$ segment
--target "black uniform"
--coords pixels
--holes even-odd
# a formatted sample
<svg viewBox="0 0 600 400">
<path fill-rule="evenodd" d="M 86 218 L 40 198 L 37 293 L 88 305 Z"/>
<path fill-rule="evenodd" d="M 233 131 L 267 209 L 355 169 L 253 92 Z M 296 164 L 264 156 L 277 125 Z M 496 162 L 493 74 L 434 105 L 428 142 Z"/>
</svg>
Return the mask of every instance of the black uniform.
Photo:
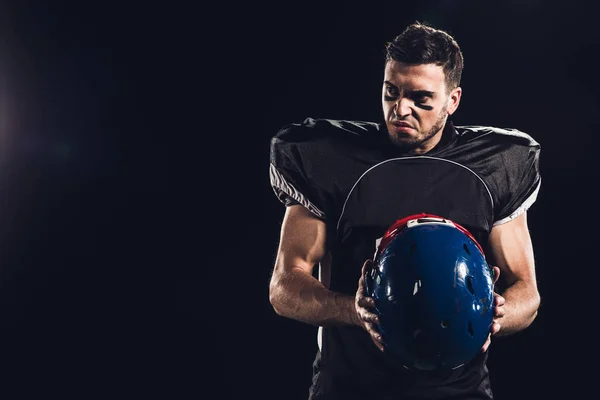
<svg viewBox="0 0 600 400">
<path fill-rule="evenodd" d="M 308 118 L 301 123 L 285 125 L 271 140 L 270 179 L 276 195 L 286 205 L 301 204 L 327 223 L 329 247 L 332 257 L 329 289 L 354 296 L 364 260 L 373 257 L 378 241 L 393 222 L 408 215 L 426 213 L 442 216 L 458 223 L 469 230 L 485 249 L 492 226 L 512 220 L 529 208 L 536 199 L 540 185 L 539 161 L 540 145 L 528 135 L 517 130 L 475 126 L 455 126 L 448 120 L 440 141 L 436 147 L 424 155 L 406 155 L 389 141 L 385 125 L 372 122 L 317 119 Z M 492 399 L 486 362 L 488 353 L 481 354 L 471 362 L 453 371 L 441 373 L 411 372 L 395 364 L 376 348 L 366 331 L 360 327 L 337 326 L 322 328 L 320 345 L 313 366 L 313 383 L 309 391 L 311 400 L 324 399 Z"/>
</svg>

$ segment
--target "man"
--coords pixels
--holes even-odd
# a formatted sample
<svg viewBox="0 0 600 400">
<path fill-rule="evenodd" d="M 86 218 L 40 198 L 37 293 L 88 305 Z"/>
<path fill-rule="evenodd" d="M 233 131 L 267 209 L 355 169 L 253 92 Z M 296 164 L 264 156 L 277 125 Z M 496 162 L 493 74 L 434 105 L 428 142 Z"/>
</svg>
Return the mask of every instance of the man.
<svg viewBox="0 0 600 400">
<path fill-rule="evenodd" d="M 313 366 L 313 379 L 308 399 L 493 399 L 487 365 L 487 351 L 493 335 L 508 335 L 528 327 L 535 319 L 540 301 L 536 280 L 532 244 L 527 223 L 527 210 L 536 200 L 541 181 L 539 171 L 539 144 L 528 135 L 517 130 L 474 126 L 454 126 L 449 118 L 458 108 L 462 93 L 460 83 L 464 58 L 457 43 L 449 34 L 425 24 L 414 23 L 387 45 L 382 93 L 383 123 L 312 118 L 285 126 L 272 138 L 270 176 L 273 189 L 286 208 L 277 255 L 270 285 L 270 301 L 277 314 L 319 327 L 318 350 Z M 371 264 L 378 240 L 393 222 L 406 216 L 424 212 L 445 217 L 467 228 L 483 247 L 497 279 L 494 309 L 495 315 L 488 340 L 474 360 L 456 369 L 442 372 L 410 371 L 396 364 L 387 355 L 378 331 L 373 299 L 365 296 L 363 275 Z"/>
</svg>

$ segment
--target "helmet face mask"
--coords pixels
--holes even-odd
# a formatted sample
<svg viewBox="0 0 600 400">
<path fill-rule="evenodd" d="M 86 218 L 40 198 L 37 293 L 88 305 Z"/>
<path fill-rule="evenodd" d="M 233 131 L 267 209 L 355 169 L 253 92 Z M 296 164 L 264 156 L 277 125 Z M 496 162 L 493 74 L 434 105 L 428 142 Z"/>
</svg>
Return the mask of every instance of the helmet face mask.
<svg viewBox="0 0 600 400">
<path fill-rule="evenodd" d="M 456 369 L 475 357 L 487 339 L 493 318 L 493 282 L 492 271 L 485 258 L 482 248 L 467 230 L 455 222 L 430 214 L 417 214 L 399 220 L 391 226 L 381 240 L 375 254 L 372 270 L 367 272 L 365 279 L 367 294 L 375 298 L 376 310 L 380 317 L 380 330 L 387 353 L 407 369 L 424 370 Z"/>
</svg>

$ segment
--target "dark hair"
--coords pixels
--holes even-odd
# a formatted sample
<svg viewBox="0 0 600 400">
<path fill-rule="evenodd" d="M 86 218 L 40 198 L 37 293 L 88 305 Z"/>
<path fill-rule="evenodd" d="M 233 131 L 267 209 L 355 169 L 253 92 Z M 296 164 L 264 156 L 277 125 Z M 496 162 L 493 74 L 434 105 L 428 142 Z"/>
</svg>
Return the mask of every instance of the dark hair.
<svg viewBox="0 0 600 400">
<path fill-rule="evenodd" d="M 456 88 L 460 85 L 461 77 L 464 63 L 462 53 L 459 46 L 456 41 L 451 35 L 444 31 L 433 27 L 424 23 L 417 22 L 410 25 L 400 34 L 385 45 L 386 55 L 386 63 L 393 60 L 409 64 L 434 64 L 442 66 L 446 79 L 446 84 L 449 90 Z"/>
</svg>

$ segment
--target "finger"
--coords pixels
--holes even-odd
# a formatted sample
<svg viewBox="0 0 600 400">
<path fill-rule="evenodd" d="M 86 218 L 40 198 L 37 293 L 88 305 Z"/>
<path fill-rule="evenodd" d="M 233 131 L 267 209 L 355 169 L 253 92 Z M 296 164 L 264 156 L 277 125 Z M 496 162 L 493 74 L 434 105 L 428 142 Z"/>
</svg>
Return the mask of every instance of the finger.
<svg viewBox="0 0 600 400">
<path fill-rule="evenodd" d="M 494 318 L 503 318 L 505 314 L 505 309 L 504 305 L 505 305 L 505 298 L 497 294 L 495 294 L 494 299 Z"/>
<path fill-rule="evenodd" d="M 495 321 L 491 324 L 490 331 L 490 335 L 494 335 L 498 333 L 499 332 L 501 328 L 501 324 L 499 322 Z"/>
<path fill-rule="evenodd" d="M 493 266 L 493 283 L 495 284 L 497 281 L 500 275 L 500 271 L 499 267 L 495 266 Z"/>
<path fill-rule="evenodd" d="M 376 340 L 372 338 L 374 340 L 372 340 L 373 342 L 376 346 L 381 352 L 385 352 L 385 348 L 383 344 L 381 342 L 377 341 Z"/>
<path fill-rule="evenodd" d="M 361 275 L 359 279 L 358 295 L 363 296 L 367 295 L 366 294 L 365 283 L 364 285 L 366 275 L 370 270 L 372 265 L 372 261 L 368 258 L 363 264 L 361 271 Z"/>
<path fill-rule="evenodd" d="M 377 314 L 370 312 L 364 308 L 359 310 L 359 314 L 362 320 L 366 322 L 375 324 L 379 324 L 379 318 Z"/>
<path fill-rule="evenodd" d="M 373 342 L 381 352 L 385 352 L 385 348 L 383 344 L 382 343 L 377 341 L 373 341 Z"/>
<path fill-rule="evenodd" d="M 488 335 L 488 339 L 487 337 L 486 341 L 482 347 L 481 350 L 482 353 L 486 351 L 489 347 L 491 343 L 491 335 Z"/>
<path fill-rule="evenodd" d="M 505 298 L 502 296 L 496 293 L 494 296 L 495 307 L 496 306 L 504 306 L 505 302 Z"/>
<path fill-rule="evenodd" d="M 372 268 L 372 261 L 371 259 L 367 259 L 363 264 L 361 271 L 362 278 L 363 277 L 367 274 L 366 273 Z"/>
<path fill-rule="evenodd" d="M 375 301 L 373 297 L 365 296 L 361 296 L 363 297 L 358 297 L 358 299 L 357 303 L 360 307 L 369 308 L 374 308 L 376 304 L 375 305 Z"/>
<path fill-rule="evenodd" d="M 375 324 L 369 323 L 365 323 L 365 328 L 368 333 L 369 333 L 373 340 L 381 344 L 383 344 L 383 339 L 381 334 L 377 328 Z"/>
<path fill-rule="evenodd" d="M 376 329 L 374 324 L 366 323 L 365 324 L 365 328 L 371 337 L 373 343 L 377 346 L 380 351 L 384 351 L 384 347 L 383 340 L 381 333 Z"/>
<path fill-rule="evenodd" d="M 504 307 L 495 307 L 494 312 L 494 320 L 503 318 L 505 315 L 505 311 Z"/>
</svg>

